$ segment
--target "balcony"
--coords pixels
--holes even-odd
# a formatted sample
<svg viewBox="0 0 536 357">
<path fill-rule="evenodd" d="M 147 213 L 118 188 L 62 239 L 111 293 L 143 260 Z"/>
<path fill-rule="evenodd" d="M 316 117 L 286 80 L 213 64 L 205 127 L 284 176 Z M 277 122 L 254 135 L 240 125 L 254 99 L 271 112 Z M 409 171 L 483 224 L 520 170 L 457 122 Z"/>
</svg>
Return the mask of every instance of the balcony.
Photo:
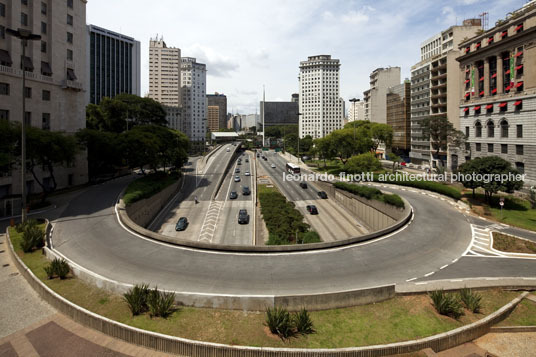
<svg viewBox="0 0 536 357">
<path fill-rule="evenodd" d="M 82 91 L 83 89 L 83 87 L 82 83 L 75 81 L 66 80 L 62 80 L 61 83 L 62 90 L 63 89 L 72 89 L 76 91 Z"/>
<path fill-rule="evenodd" d="M 441 79 L 445 79 L 447 77 L 447 73 L 445 72 L 446 73 L 439 74 L 435 76 L 434 76 L 430 79 L 433 81 L 437 81 Z"/>
</svg>

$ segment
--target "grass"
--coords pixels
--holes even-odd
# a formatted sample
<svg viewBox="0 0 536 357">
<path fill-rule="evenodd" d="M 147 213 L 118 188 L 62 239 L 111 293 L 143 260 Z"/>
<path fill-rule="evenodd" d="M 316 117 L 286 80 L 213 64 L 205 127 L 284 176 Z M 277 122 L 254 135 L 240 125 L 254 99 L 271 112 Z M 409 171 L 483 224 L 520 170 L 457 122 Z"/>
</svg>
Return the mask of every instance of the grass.
<svg viewBox="0 0 536 357">
<path fill-rule="evenodd" d="M 431 191 L 459 200 L 462 198 L 461 189 L 455 185 L 449 185 L 444 183 L 432 181 L 415 180 L 403 179 L 396 179 L 396 177 L 389 177 L 395 174 L 389 173 L 384 173 L 386 174 L 374 175 L 374 181 L 379 182 L 404 186 Z M 400 174 L 405 175 L 405 172 L 401 172 Z"/>
<path fill-rule="evenodd" d="M 535 302 L 524 299 L 505 320 L 498 324 L 500 326 L 536 326 L 536 304 Z"/>
<path fill-rule="evenodd" d="M 125 205 L 129 205 L 140 200 L 150 197 L 176 182 L 179 178 L 177 174 L 169 174 L 162 172 L 158 172 L 151 174 L 135 180 L 128 185 L 123 198 Z"/>
<path fill-rule="evenodd" d="M 351 184 L 341 182 L 337 182 L 333 184 L 337 188 L 351 193 L 365 198 L 369 200 L 376 200 L 394 206 L 398 208 L 404 208 L 405 206 L 404 202 L 401 197 L 395 194 L 388 194 L 382 193 L 379 189 L 367 186 Z"/>
<path fill-rule="evenodd" d="M 436 313 L 427 295 L 403 296 L 379 303 L 349 308 L 309 312 L 316 330 L 315 334 L 283 340 L 271 334 L 265 324 L 265 312 L 250 312 L 182 307 L 166 319 L 160 318 L 151 318 L 147 315 L 132 316 L 128 307 L 122 296 L 112 294 L 75 278 L 63 280 L 47 280 L 43 268 L 49 261 L 38 251 L 26 254 L 17 248 L 17 253 L 38 278 L 53 290 L 74 303 L 100 315 L 137 328 L 190 339 L 236 345 L 305 348 L 331 348 L 361 346 L 416 339 L 447 331 L 478 320 L 503 306 L 517 296 L 518 292 L 508 292 L 497 290 L 489 290 L 482 294 L 482 313 L 474 314 L 468 311 L 458 321 Z M 16 248 L 20 236 L 12 228 L 9 233 Z M 536 313 L 532 313 L 532 320 L 536 319 Z"/>
<path fill-rule="evenodd" d="M 469 202 L 474 212 L 478 214 L 499 222 L 533 231 L 536 231 L 536 209 L 531 208 L 530 201 L 510 195 L 493 195 L 491 202 L 486 202 L 484 198 L 484 194 L 479 192 L 473 198 L 470 191 L 464 194 L 464 199 Z M 504 205 L 502 211 L 499 204 L 499 199 L 504 197 Z"/>
<path fill-rule="evenodd" d="M 536 254 L 536 243 L 527 240 L 521 239 L 505 234 L 496 232 L 492 232 L 493 236 L 493 248 L 505 252 L 519 253 Z"/>
</svg>

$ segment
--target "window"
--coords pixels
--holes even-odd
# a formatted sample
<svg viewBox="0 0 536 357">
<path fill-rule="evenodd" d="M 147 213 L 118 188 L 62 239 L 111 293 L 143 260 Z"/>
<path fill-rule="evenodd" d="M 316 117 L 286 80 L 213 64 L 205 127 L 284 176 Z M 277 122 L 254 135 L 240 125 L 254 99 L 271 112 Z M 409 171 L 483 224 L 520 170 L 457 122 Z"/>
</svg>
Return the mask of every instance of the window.
<svg viewBox="0 0 536 357">
<path fill-rule="evenodd" d="M 9 95 L 10 93 L 10 87 L 9 83 L 1 83 L 0 81 L 0 95 Z"/>
<path fill-rule="evenodd" d="M 494 123 L 492 121 L 488 121 L 487 126 L 487 137 L 493 138 L 494 136 Z"/>
<path fill-rule="evenodd" d="M 26 26 L 28 26 L 28 15 L 24 13 L 21 13 L 21 25 Z"/>
<path fill-rule="evenodd" d="M 488 151 L 489 153 L 493 153 L 494 151 L 494 144 L 489 144 L 487 145 L 488 147 Z"/>
<path fill-rule="evenodd" d="M 45 130 L 50 130 L 50 113 L 43 113 L 42 116 L 42 129 Z"/>
<path fill-rule="evenodd" d="M 73 33 L 67 32 L 67 42 L 72 44 L 73 42 Z"/>
<path fill-rule="evenodd" d="M 26 126 L 31 126 L 31 112 L 25 112 L 24 118 L 24 122 Z"/>
<path fill-rule="evenodd" d="M 69 49 L 67 51 L 67 59 L 72 61 L 73 59 L 73 51 Z"/>
<path fill-rule="evenodd" d="M 45 41 L 41 41 L 41 51 L 42 53 L 46 53 L 47 51 L 47 43 Z"/>
<path fill-rule="evenodd" d="M 517 170 L 522 174 L 526 173 L 525 172 L 524 167 L 524 163 L 520 162 L 516 162 L 515 165 Z"/>
<path fill-rule="evenodd" d="M 517 125 L 517 138 L 522 138 L 523 136 L 523 125 Z"/>
<path fill-rule="evenodd" d="M 501 144 L 501 153 L 504 154 L 508 154 L 508 145 L 506 144 Z"/>
<path fill-rule="evenodd" d="M 71 15 L 67 15 L 67 24 L 72 26 L 73 24 L 73 17 Z"/>
<path fill-rule="evenodd" d="M 519 155 L 523 155 L 524 153 L 524 149 L 523 145 L 516 145 L 516 154 Z"/>
<path fill-rule="evenodd" d="M 1 17 L 5 17 L 5 5 L 2 3 L 0 3 L 0 15 Z"/>
<path fill-rule="evenodd" d="M 475 148 L 477 152 L 480 152 L 481 150 L 481 143 L 477 143 L 475 144 L 476 146 Z"/>
<path fill-rule="evenodd" d="M 47 4 L 43 2 L 41 2 L 41 13 L 44 15 L 48 14 L 47 13 Z"/>
<path fill-rule="evenodd" d="M 74 9 L 73 8 L 73 0 L 67 0 L 67 4 L 68 8 Z"/>
<path fill-rule="evenodd" d="M 0 39 L 5 39 L 5 27 L 2 25 L 0 25 Z"/>
<path fill-rule="evenodd" d="M 507 138 L 509 134 L 509 126 L 507 121 L 506 120 L 502 120 L 500 125 L 501 127 L 501 137 L 503 138 Z"/>
<path fill-rule="evenodd" d="M 26 98 L 31 98 L 32 96 L 32 88 L 30 87 L 25 87 L 24 94 Z"/>
<path fill-rule="evenodd" d="M 45 101 L 50 101 L 51 93 L 51 92 L 47 90 L 43 90 L 42 93 L 42 100 Z"/>
<path fill-rule="evenodd" d="M 41 33 L 43 34 L 47 34 L 47 23 L 43 22 L 41 22 Z"/>
<path fill-rule="evenodd" d="M 28 0 L 21 0 L 21 4 L 26 5 L 28 5 Z"/>
<path fill-rule="evenodd" d="M 465 133 L 466 137 L 469 137 L 470 129 L 467 125 L 465 128 Z"/>
</svg>

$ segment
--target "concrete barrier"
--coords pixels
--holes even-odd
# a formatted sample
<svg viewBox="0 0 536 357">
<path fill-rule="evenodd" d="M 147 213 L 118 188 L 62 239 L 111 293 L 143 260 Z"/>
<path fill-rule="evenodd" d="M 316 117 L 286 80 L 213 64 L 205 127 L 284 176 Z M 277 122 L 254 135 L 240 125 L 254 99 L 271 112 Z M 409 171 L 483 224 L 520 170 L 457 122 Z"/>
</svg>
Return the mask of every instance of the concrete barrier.
<svg viewBox="0 0 536 357">
<path fill-rule="evenodd" d="M 234 149 L 231 159 L 229 160 L 223 173 L 218 180 L 218 182 L 216 188 L 212 197 L 212 200 L 215 200 L 224 181 L 227 174 L 233 165 L 234 160 L 235 160 L 238 155 L 238 150 L 240 147 L 240 145 L 237 145 Z"/>
<path fill-rule="evenodd" d="M 529 292 L 525 292 L 497 311 L 474 323 L 440 334 L 417 340 L 381 345 L 333 349 L 302 349 L 280 348 L 235 346 L 190 340 L 138 329 L 109 319 L 96 314 L 76 305 L 54 292 L 43 283 L 27 268 L 14 251 L 8 234 L 9 253 L 17 268 L 21 274 L 41 297 L 45 301 L 59 311 L 72 319 L 76 322 L 123 341 L 164 352 L 188 356 L 202 356 L 206 357 L 219 356 L 246 357 L 293 357 L 297 356 L 308 357 L 358 357 L 383 356 L 415 352 L 431 347 L 436 352 L 442 351 L 473 340 L 489 332 L 492 326 L 505 319 Z"/>
</svg>

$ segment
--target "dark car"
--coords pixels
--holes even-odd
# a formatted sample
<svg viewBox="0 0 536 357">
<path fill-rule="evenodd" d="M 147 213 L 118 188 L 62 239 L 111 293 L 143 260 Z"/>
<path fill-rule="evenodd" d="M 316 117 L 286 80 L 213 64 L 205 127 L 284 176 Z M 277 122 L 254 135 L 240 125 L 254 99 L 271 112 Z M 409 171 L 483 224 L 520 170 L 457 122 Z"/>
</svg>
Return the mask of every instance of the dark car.
<svg viewBox="0 0 536 357">
<path fill-rule="evenodd" d="M 175 227 L 176 231 L 183 231 L 187 228 L 188 224 L 188 221 L 186 217 L 180 217 Z"/>
<path fill-rule="evenodd" d="M 317 215 L 318 213 L 317 207 L 314 205 L 307 205 L 306 208 L 308 212 L 312 215 Z"/>
<path fill-rule="evenodd" d="M 238 160 L 237 165 L 241 165 L 241 160 Z"/>
<path fill-rule="evenodd" d="M 250 195 L 251 193 L 250 188 L 247 186 L 243 186 L 242 191 L 244 196 L 245 195 Z"/>
<path fill-rule="evenodd" d="M 238 198 L 238 195 L 236 191 L 231 191 L 230 194 L 229 198 L 231 199 L 235 199 Z"/>
<path fill-rule="evenodd" d="M 235 171 L 235 173 L 240 173 L 240 168 L 236 168 Z"/>
<path fill-rule="evenodd" d="M 307 183 L 303 182 L 299 182 L 301 183 L 299 184 L 302 189 L 307 189 L 308 187 Z"/>
<path fill-rule="evenodd" d="M 245 209 L 241 209 L 239 212 L 238 217 L 238 223 L 241 224 L 248 224 L 249 222 L 249 215 Z"/>
<path fill-rule="evenodd" d="M 325 191 L 319 191 L 318 194 L 319 197 L 323 199 L 327 199 L 328 197 Z"/>
</svg>

